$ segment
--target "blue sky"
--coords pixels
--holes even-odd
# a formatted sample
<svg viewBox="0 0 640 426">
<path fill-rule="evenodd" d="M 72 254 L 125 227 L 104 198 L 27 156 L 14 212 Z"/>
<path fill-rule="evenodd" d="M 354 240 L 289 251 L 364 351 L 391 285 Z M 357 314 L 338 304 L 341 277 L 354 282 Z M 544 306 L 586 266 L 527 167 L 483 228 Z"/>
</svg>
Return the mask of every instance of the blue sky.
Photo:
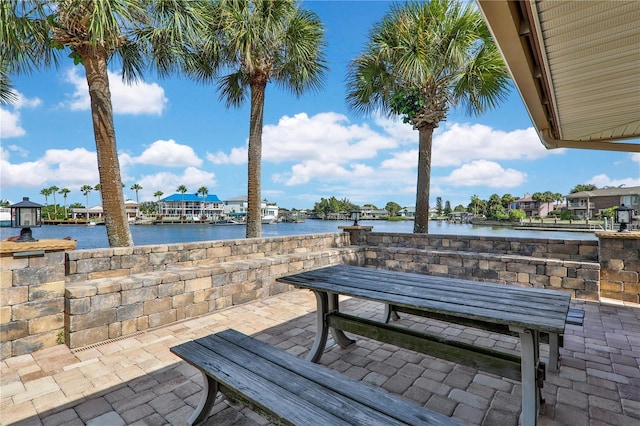
<svg viewBox="0 0 640 426">
<path fill-rule="evenodd" d="M 372 203 L 382 208 L 390 200 L 407 207 L 415 204 L 418 133 L 408 125 L 385 117 L 363 117 L 350 112 L 345 103 L 346 66 L 362 49 L 371 26 L 389 10 L 390 1 L 305 1 L 302 5 L 317 12 L 325 25 L 328 67 L 323 89 L 297 98 L 273 85 L 267 86 L 263 136 L 262 197 L 285 208 L 310 208 L 323 197 L 346 198 L 357 205 Z M 222 200 L 246 194 L 246 147 L 248 136 L 249 107 L 227 110 L 213 87 L 202 85 L 181 77 L 160 80 L 151 74 L 133 86 L 124 86 L 115 67 L 110 74 L 117 143 L 126 198 L 135 199 L 135 192 L 128 189 L 136 182 L 144 188 L 138 193 L 140 201 L 154 201 L 153 193 L 160 190 L 168 197 L 181 184 L 194 194 L 202 185 Z M 474 194 L 485 200 L 492 194 L 522 196 L 526 193 L 550 191 L 566 194 L 577 184 L 640 186 L 640 154 L 570 149 L 546 150 L 539 140 L 515 88 L 506 103 L 481 117 L 469 117 L 453 109 L 434 135 L 431 177 L 431 204 L 439 197 L 453 205 L 467 205 Z M 83 68 L 65 60 L 59 68 L 11 78 L 21 98 L 15 105 L 0 107 L 0 198 L 16 202 L 27 196 L 33 201 L 45 204 L 40 191 L 53 185 L 71 190 L 66 202 L 86 204 L 79 187 L 99 183 L 87 88 Z M 89 195 L 90 206 L 101 204 L 97 191 Z"/>
</svg>

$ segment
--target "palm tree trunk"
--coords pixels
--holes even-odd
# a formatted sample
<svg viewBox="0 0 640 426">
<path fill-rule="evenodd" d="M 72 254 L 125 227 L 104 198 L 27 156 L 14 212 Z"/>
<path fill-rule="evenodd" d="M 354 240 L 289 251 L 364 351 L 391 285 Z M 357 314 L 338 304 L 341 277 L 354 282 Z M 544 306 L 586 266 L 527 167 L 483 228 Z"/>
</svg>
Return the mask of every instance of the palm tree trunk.
<svg viewBox="0 0 640 426">
<path fill-rule="evenodd" d="M 101 54 L 97 49 L 83 56 L 91 103 L 92 118 L 96 143 L 102 202 L 104 211 L 107 234 L 110 247 L 117 247 L 132 246 L 133 242 L 126 215 L 119 163 L 117 152 L 113 115 L 107 70 L 106 54 Z"/>
<path fill-rule="evenodd" d="M 432 142 L 433 131 L 435 127 L 430 125 L 426 125 L 419 128 L 419 153 L 417 177 L 417 186 L 416 205 L 414 223 L 414 233 L 428 233 L 429 206 L 430 184 L 430 177 Z"/>
<path fill-rule="evenodd" d="M 266 80 L 260 78 L 259 81 L 251 83 L 251 103 L 250 130 L 248 152 L 248 199 L 246 233 L 246 238 L 259 238 L 261 235 L 261 164 L 263 113 L 265 96 Z"/>
</svg>

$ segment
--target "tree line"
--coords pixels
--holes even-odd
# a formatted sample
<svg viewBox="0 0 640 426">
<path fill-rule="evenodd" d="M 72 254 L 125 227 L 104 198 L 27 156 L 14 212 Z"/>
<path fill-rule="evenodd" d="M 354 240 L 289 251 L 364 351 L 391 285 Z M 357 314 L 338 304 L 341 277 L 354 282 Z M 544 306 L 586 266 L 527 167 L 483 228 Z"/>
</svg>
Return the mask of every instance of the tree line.
<svg viewBox="0 0 640 426">
<path fill-rule="evenodd" d="M 492 219 L 501 220 L 518 220 L 525 217 L 524 210 L 510 209 L 510 205 L 521 198 L 508 193 L 501 195 L 493 194 L 486 200 L 482 199 L 476 195 L 472 195 L 467 206 L 460 204 L 452 208 L 449 200 L 443 201 L 442 197 L 437 197 L 435 204 L 436 215 L 440 217 L 448 215 L 453 212 L 466 212 Z M 314 204 L 313 212 L 321 214 L 336 213 L 347 213 L 351 211 L 366 208 L 378 209 L 375 205 L 367 204 L 360 206 L 350 202 L 346 197 L 340 200 L 334 196 L 322 199 Z M 549 203 L 550 208 L 552 203 L 564 200 L 564 195 L 556 192 L 545 191 L 543 192 L 534 192 L 531 196 L 532 200 L 541 203 Z M 388 213 L 388 217 L 394 217 L 405 208 L 393 201 L 389 201 L 384 208 Z M 569 193 L 598 190 L 598 186 L 591 184 L 578 184 L 571 189 Z M 563 218 L 564 214 L 558 210 L 557 214 Z"/>
</svg>

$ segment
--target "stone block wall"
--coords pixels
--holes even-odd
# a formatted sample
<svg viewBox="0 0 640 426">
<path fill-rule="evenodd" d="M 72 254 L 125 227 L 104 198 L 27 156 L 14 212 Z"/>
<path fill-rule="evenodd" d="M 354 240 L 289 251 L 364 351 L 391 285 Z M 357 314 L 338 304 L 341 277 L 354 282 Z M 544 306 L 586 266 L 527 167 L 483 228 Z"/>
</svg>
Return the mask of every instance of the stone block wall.
<svg viewBox="0 0 640 426">
<path fill-rule="evenodd" d="M 367 247 L 365 254 L 365 265 L 378 268 L 419 273 L 463 279 L 467 279 L 529 287 L 555 289 L 570 292 L 572 297 L 590 300 L 598 300 L 600 285 L 600 265 L 596 262 L 589 262 L 516 255 L 421 249 L 386 247 Z"/>
<path fill-rule="evenodd" d="M 65 338 L 69 347 L 76 348 L 111 339 L 192 317 L 290 290 L 290 286 L 277 283 L 276 278 L 310 269 L 339 264 L 362 264 L 364 251 L 356 247 L 345 247 L 307 253 L 283 255 L 253 259 L 231 261 L 207 266 L 175 266 L 167 270 L 117 277 L 103 278 L 68 284 L 66 288 L 65 327 Z"/>
<path fill-rule="evenodd" d="M 597 234 L 599 240 L 600 262 L 602 266 L 601 277 L 601 296 L 640 304 L 640 232 L 603 232 Z"/>
<path fill-rule="evenodd" d="M 349 235 L 341 232 L 334 233 L 303 235 L 281 237 L 208 241 L 188 243 L 139 246 L 116 248 L 77 250 L 68 252 L 65 282 L 72 283 L 95 279 L 130 275 L 164 270 L 175 265 L 183 266 L 220 263 L 248 259 L 258 259 L 280 254 L 307 253 L 330 248 L 343 247 L 350 244 Z"/>
<path fill-rule="evenodd" d="M 371 247 L 398 247 L 420 249 L 441 250 L 526 256 L 541 258 L 585 261 L 598 262 L 598 241 L 568 240 L 529 238 L 515 238 L 480 236 L 421 234 L 380 233 L 372 232 L 366 234 L 365 245 Z"/>
<path fill-rule="evenodd" d="M 0 359 L 34 352 L 39 349 L 57 344 L 64 327 L 65 256 L 65 251 L 45 252 L 40 254 L 20 253 L 0 253 Z"/>
</svg>

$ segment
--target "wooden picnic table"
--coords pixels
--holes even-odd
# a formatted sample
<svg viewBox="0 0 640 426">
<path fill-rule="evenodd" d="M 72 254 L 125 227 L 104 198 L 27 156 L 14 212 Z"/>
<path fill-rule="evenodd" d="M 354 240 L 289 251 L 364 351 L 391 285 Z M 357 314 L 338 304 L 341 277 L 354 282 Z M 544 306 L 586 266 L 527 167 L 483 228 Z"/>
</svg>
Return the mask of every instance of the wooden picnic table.
<svg viewBox="0 0 640 426">
<path fill-rule="evenodd" d="M 280 278 L 278 281 L 314 291 L 317 302 L 317 333 L 308 360 L 318 363 L 325 348 L 329 331 L 341 347 L 348 347 L 354 341 L 345 335 L 344 331 L 430 354 L 436 357 L 468 365 L 522 382 L 522 426 L 535 425 L 543 401 L 540 390 L 545 374 L 544 364 L 539 362 L 539 335 L 544 332 L 556 337 L 563 333 L 570 305 L 570 294 L 559 291 L 490 283 L 344 265 L 336 265 Z M 520 337 L 521 349 L 520 356 L 412 330 L 386 323 L 392 310 L 439 318 L 504 334 L 514 334 Z M 381 322 L 342 313 L 339 308 L 339 294 L 383 303 L 388 307 Z"/>
</svg>

